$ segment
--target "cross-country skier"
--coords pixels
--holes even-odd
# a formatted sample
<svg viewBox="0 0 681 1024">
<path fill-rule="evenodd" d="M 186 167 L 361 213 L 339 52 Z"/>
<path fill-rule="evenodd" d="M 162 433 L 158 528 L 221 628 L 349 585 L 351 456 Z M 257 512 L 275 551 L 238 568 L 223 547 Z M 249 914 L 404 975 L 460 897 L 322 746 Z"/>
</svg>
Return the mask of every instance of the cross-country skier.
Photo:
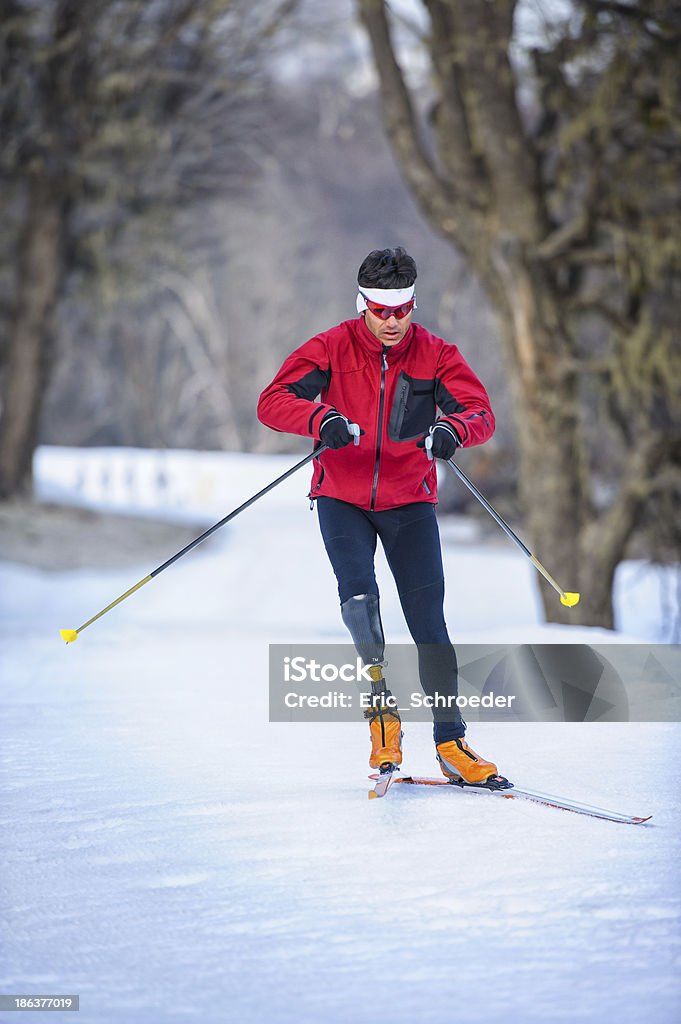
<svg viewBox="0 0 681 1024">
<path fill-rule="evenodd" d="M 432 457 L 451 459 L 457 448 L 482 444 L 492 436 L 495 424 L 486 390 L 456 348 L 414 322 L 416 264 L 403 248 L 371 251 L 358 271 L 357 316 L 311 338 L 291 354 L 259 398 L 258 418 L 272 429 L 311 437 L 329 447 L 315 459 L 310 497 L 316 504 L 323 540 L 338 583 L 342 617 L 371 676 L 374 705 L 368 712 L 372 747 L 369 765 L 383 772 L 393 771 L 402 762 L 401 721 L 383 676 L 384 640 L 373 560 L 379 537 L 398 590 L 408 628 L 418 648 L 420 682 L 426 695 L 457 696 L 457 660 L 443 616 L 444 575 L 435 507 L 437 500 L 437 468 Z M 479 784 L 497 775 L 497 766 L 471 750 L 464 737 L 466 726 L 457 709 L 434 708 L 434 736 L 437 758 L 445 776 Z M 361 443 L 357 446 L 349 426 L 356 424 L 362 429 Z"/>
</svg>

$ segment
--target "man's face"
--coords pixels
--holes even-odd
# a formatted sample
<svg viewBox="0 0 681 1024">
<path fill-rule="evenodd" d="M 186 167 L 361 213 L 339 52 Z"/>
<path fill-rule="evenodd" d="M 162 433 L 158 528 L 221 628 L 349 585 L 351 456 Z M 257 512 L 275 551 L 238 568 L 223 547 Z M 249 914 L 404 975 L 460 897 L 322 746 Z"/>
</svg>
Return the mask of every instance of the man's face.
<svg viewBox="0 0 681 1024">
<path fill-rule="evenodd" d="M 405 335 L 412 321 L 413 310 L 401 319 L 397 319 L 393 314 L 386 321 L 373 314 L 368 308 L 364 312 L 365 322 L 370 331 L 380 340 L 383 345 L 392 346 L 400 342 Z"/>
</svg>

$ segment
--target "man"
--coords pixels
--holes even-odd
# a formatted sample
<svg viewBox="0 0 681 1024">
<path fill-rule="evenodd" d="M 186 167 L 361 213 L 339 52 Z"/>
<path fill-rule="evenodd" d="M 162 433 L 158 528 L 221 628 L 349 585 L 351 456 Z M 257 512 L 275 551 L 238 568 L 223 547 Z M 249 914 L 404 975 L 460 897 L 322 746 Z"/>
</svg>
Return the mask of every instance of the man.
<svg viewBox="0 0 681 1024">
<path fill-rule="evenodd" d="M 456 348 L 414 323 L 416 264 L 403 248 L 371 251 L 358 271 L 357 319 L 346 321 L 312 338 L 291 354 L 259 398 L 258 418 L 272 429 L 308 436 L 328 446 L 315 461 L 310 497 L 316 504 L 323 540 L 338 583 L 342 617 L 373 680 L 373 707 L 367 712 L 372 745 L 370 765 L 382 772 L 394 771 L 402 760 L 401 721 L 383 675 L 384 640 L 373 561 L 379 537 L 396 583 L 407 625 L 418 648 L 420 682 L 427 695 L 457 696 L 457 661 L 443 615 L 444 577 L 435 506 L 437 499 L 437 476 L 434 458 L 451 459 L 457 447 L 481 444 L 491 437 L 495 424 L 486 390 Z M 434 736 L 437 757 L 444 775 L 480 785 L 497 778 L 497 766 L 474 752 L 465 741 L 465 725 L 457 708 L 434 708 Z"/>
</svg>

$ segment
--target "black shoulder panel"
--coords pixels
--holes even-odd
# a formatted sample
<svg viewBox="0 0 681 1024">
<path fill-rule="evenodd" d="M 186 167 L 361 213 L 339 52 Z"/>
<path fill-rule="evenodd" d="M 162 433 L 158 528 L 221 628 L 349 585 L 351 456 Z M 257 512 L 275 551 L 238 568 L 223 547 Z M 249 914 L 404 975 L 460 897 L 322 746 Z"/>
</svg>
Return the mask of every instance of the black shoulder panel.
<svg viewBox="0 0 681 1024">
<path fill-rule="evenodd" d="M 437 378 L 435 378 L 435 400 L 437 405 L 445 415 L 458 414 L 464 412 L 467 407 L 457 401 L 450 393 L 442 382 Z"/>
<path fill-rule="evenodd" d="M 330 381 L 330 370 L 325 371 L 319 368 L 317 368 L 307 373 L 300 380 L 287 384 L 288 390 L 299 398 L 312 401 L 319 395 L 322 389 L 327 388 Z"/>
</svg>

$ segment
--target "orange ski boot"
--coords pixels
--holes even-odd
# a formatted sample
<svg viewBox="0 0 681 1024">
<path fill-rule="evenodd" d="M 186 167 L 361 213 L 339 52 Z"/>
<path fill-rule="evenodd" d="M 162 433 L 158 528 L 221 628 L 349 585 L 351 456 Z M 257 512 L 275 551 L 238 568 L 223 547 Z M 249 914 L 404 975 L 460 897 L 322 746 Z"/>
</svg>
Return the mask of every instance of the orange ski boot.
<svg viewBox="0 0 681 1024">
<path fill-rule="evenodd" d="M 372 706 L 364 710 L 364 714 L 369 722 L 372 747 L 369 764 L 373 768 L 385 771 L 388 765 L 400 766 L 402 759 L 401 738 L 402 740 L 401 721 L 396 705 L 396 700 L 386 687 L 380 666 L 371 666 L 368 671 L 372 679 Z"/>
<path fill-rule="evenodd" d="M 484 759 L 469 747 L 464 738 L 463 737 L 440 743 L 436 748 L 438 761 L 443 774 L 450 779 L 461 779 L 465 782 L 472 784 L 484 784 L 487 779 L 498 776 L 497 766 L 493 763 Z"/>
</svg>

